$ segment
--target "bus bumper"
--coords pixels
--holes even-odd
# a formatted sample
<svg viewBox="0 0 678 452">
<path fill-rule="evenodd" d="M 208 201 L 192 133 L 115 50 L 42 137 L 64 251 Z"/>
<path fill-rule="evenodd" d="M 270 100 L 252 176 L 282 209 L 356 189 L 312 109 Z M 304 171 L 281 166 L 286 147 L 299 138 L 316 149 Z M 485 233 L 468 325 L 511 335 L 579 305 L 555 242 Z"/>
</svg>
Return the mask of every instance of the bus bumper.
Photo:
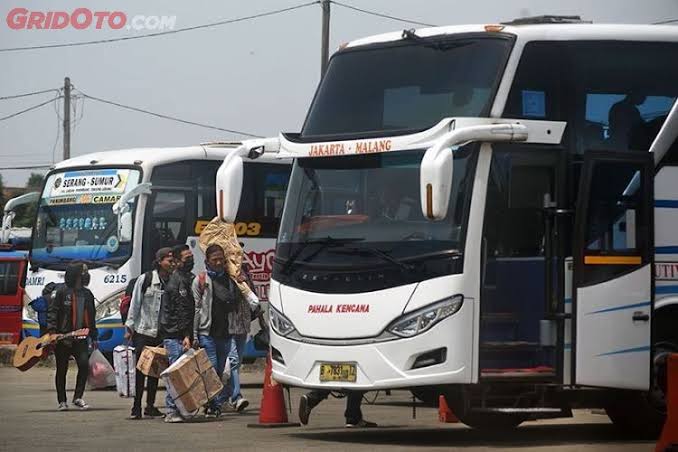
<svg viewBox="0 0 678 452">
<path fill-rule="evenodd" d="M 355 345 L 320 345 L 301 342 L 281 337 L 271 328 L 272 370 L 275 380 L 285 384 L 310 388 L 370 390 L 417 386 L 472 383 L 474 379 L 472 369 L 473 349 L 473 313 L 469 302 L 458 313 L 434 326 L 431 330 L 411 338 L 396 339 L 384 342 Z M 356 382 L 341 381 L 327 382 L 320 380 L 320 366 L 325 363 L 339 364 L 341 363 L 356 364 Z M 444 349 L 444 358 L 441 362 L 418 367 L 416 363 L 423 364 L 422 359 L 428 356 L 440 356 L 440 349 Z"/>
</svg>

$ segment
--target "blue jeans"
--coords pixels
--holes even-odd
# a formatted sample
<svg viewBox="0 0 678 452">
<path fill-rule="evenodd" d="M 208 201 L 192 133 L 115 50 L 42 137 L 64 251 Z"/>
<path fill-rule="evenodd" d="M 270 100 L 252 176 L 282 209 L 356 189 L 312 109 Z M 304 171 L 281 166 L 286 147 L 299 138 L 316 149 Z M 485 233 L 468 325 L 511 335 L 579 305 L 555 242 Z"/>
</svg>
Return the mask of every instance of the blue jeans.
<svg viewBox="0 0 678 452">
<path fill-rule="evenodd" d="M 220 379 L 222 377 L 228 354 L 227 339 L 223 338 L 214 338 L 210 336 L 203 335 L 199 335 L 198 339 L 200 347 L 204 349 L 211 363 Z M 226 387 L 209 403 L 213 409 L 220 409 L 222 405 L 227 399 L 227 388 Z"/>
<path fill-rule="evenodd" d="M 230 361 L 231 371 L 231 377 L 229 381 L 228 394 L 230 403 L 234 403 L 239 399 L 243 397 L 240 388 L 239 370 L 241 363 L 241 359 L 247 339 L 247 335 L 245 334 L 228 335 L 226 341 L 228 352 L 228 357 Z"/>
<path fill-rule="evenodd" d="M 169 365 L 171 365 L 180 358 L 183 353 L 184 353 L 182 341 L 181 339 L 164 339 L 163 344 L 168 356 Z M 169 390 L 168 388 L 166 395 L 165 401 L 168 412 L 167 414 L 174 413 L 179 413 L 175 403 L 170 394 Z"/>
</svg>

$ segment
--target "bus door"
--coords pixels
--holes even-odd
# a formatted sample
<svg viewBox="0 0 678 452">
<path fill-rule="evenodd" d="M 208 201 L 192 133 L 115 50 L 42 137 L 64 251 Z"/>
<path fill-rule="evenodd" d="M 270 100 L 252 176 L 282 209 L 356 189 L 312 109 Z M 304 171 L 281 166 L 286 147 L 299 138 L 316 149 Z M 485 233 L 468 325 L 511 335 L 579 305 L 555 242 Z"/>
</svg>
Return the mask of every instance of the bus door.
<svg viewBox="0 0 678 452">
<path fill-rule="evenodd" d="M 576 384 L 611 388 L 648 389 L 650 380 L 651 358 L 651 321 L 653 306 L 653 278 L 652 274 L 653 248 L 653 161 L 650 152 L 612 151 L 588 151 L 584 157 L 576 209 L 574 239 L 574 281 L 573 294 L 574 340 L 572 345 L 575 358 L 572 379 Z"/>
</svg>

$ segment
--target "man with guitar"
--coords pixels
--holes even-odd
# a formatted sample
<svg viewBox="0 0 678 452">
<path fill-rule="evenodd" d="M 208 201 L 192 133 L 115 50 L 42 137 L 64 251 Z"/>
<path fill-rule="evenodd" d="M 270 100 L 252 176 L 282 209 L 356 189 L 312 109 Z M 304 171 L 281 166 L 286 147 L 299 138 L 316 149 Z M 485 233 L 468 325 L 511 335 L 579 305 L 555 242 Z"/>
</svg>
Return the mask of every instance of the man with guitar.
<svg viewBox="0 0 678 452">
<path fill-rule="evenodd" d="M 96 340 L 98 336 L 95 321 L 95 312 L 94 297 L 91 291 L 85 287 L 89 284 L 90 276 L 86 265 L 81 263 L 73 263 L 68 266 L 64 274 L 65 285 L 58 290 L 48 309 L 47 329 L 50 334 L 65 334 L 77 329 L 88 328 L 92 346 L 96 348 Z M 57 343 L 55 348 L 56 368 L 55 383 L 57 394 L 59 412 L 68 410 L 66 391 L 66 376 L 68 369 L 68 362 L 70 355 L 75 358 L 78 368 L 73 404 L 78 408 L 84 410 L 89 408 L 83 397 L 88 375 L 89 352 L 86 338 L 76 338 L 63 339 Z"/>
</svg>

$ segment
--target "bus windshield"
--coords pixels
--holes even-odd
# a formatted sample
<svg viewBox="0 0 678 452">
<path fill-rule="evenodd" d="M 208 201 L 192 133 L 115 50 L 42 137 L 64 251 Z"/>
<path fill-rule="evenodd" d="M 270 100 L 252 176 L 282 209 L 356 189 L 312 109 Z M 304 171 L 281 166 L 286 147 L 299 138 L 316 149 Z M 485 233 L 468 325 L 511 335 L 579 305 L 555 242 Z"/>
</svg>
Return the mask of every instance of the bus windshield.
<svg viewBox="0 0 678 452">
<path fill-rule="evenodd" d="M 423 216 L 420 205 L 419 186 L 419 169 L 424 151 L 403 151 L 368 155 L 297 159 L 293 169 L 278 240 L 276 262 L 281 264 L 273 268 L 276 280 L 287 280 L 298 269 L 322 269 L 328 271 L 367 271 L 385 267 L 399 271 L 436 256 L 458 255 L 462 249 L 475 164 L 475 145 L 470 145 L 455 152 L 455 174 L 447 216 L 443 221 L 431 222 Z M 400 276 L 386 285 L 398 285 L 406 281 Z"/>
<path fill-rule="evenodd" d="M 512 44 L 511 40 L 501 35 L 490 37 L 485 35 L 467 38 L 435 37 L 401 41 L 397 43 L 360 47 L 339 52 L 332 58 L 309 111 L 301 136 L 310 140 L 315 136 L 382 134 L 410 133 L 416 130 L 428 129 L 444 118 L 455 116 L 487 116 L 500 78 Z"/>
<path fill-rule="evenodd" d="M 83 261 L 94 267 L 104 265 L 122 265 L 131 254 L 132 242 L 121 243 L 117 236 L 117 217 L 112 210 L 112 205 L 124 194 L 138 185 L 140 177 L 139 170 L 110 168 L 91 170 L 68 170 L 52 174 L 48 177 L 39 203 L 31 253 L 31 265 L 57 269 L 63 268 L 71 261 Z"/>
</svg>

